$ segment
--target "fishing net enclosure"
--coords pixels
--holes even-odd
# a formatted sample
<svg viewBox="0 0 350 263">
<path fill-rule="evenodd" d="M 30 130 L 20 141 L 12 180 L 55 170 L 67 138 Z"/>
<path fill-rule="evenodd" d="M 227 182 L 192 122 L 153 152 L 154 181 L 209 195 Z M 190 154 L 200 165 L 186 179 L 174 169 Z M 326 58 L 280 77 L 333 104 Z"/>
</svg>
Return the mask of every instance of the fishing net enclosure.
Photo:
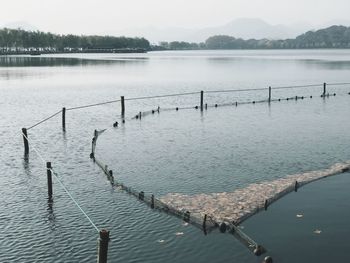
<svg viewBox="0 0 350 263">
<path fill-rule="evenodd" d="M 155 209 L 171 214 L 201 229 L 207 233 L 218 227 L 222 232 L 228 231 L 237 235 L 255 253 L 258 245 L 241 231 L 238 226 L 251 216 L 271 205 L 276 200 L 310 182 L 348 171 L 350 166 L 347 142 L 350 138 L 347 132 L 349 124 L 342 113 L 348 106 L 348 96 L 337 96 L 328 93 L 314 98 L 307 98 L 303 96 L 287 97 L 280 101 L 273 100 L 273 105 L 256 101 L 238 104 L 207 107 L 202 111 L 197 107 L 182 107 L 193 111 L 181 112 L 179 107 L 174 110 L 154 106 L 148 111 L 140 111 L 123 118 L 116 117 L 106 129 L 97 129 L 93 135 L 91 157 L 104 172 L 108 180 L 115 188 L 128 193 Z M 334 132 L 331 127 L 342 124 L 345 128 Z"/>
</svg>

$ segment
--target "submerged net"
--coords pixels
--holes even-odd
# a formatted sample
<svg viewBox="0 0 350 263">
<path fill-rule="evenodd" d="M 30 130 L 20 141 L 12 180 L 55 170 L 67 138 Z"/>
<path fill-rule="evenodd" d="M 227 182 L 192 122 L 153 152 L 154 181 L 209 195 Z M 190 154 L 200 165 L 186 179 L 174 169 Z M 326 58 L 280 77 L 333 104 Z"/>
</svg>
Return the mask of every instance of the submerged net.
<svg viewBox="0 0 350 263">
<path fill-rule="evenodd" d="M 213 214 L 209 214 L 199 209 L 192 209 L 195 207 L 188 208 L 175 205 L 163 198 L 157 198 L 151 193 L 147 193 L 135 189 L 120 182 L 114 178 L 112 170 L 109 170 L 107 165 L 97 158 L 95 153 L 98 136 L 106 130 L 99 131 L 95 130 L 93 139 L 92 140 L 92 152 L 90 157 L 103 171 L 106 175 L 112 186 L 119 190 L 121 190 L 135 197 L 140 201 L 146 204 L 151 208 L 171 215 L 181 219 L 190 224 L 202 230 L 205 235 L 209 233 L 213 230 L 219 227 L 221 232 L 227 232 L 233 235 L 252 252 L 257 255 L 260 255 L 266 252 L 266 249 L 248 236 L 238 227 L 232 222 L 220 222 L 216 220 Z"/>
<path fill-rule="evenodd" d="M 198 213 L 211 215 L 214 220 L 220 224 L 223 222 L 230 224 L 239 225 L 248 218 L 262 210 L 266 210 L 268 206 L 290 192 L 295 191 L 300 187 L 320 179 L 349 171 L 350 167 L 350 161 L 343 163 L 338 163 L 327 169 L 292 175 L 279 179 L 251 184 L 245 188 L 236 190 L 232 192 L 213 193 L 209 194 L 187 195 L 178 193 L 170 193 L 159 199 L 166 204 L 180 210 L 188 210 Z"/>
</svg>

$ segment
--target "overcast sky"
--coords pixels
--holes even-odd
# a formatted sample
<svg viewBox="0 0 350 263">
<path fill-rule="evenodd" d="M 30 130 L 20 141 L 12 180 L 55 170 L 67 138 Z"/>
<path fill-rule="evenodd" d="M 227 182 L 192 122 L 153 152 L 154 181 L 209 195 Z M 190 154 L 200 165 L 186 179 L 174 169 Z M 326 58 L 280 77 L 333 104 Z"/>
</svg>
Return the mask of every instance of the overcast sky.
<svg viewBox="0 0 350 263">
<path fill-rule="evenodd" d="M 221 25 L 234 19 L 243 17 L 252 18 L 260 18 L 272 24 L 289 24 L 301 22 L 305 22 L 316 25 L 335 19 L 349 19 L 350 0 L 170 0 L 47 0 L 0 0 L 0 26 L 17 21 L 25 21 L 44 31 L 51 31 L 57 33 L 74 33 L 81 34 L 106 33 L 128 28 L 153 26 L 162 27 L 177 26 L 175 27 L 196 28 Z"/>
</svg>

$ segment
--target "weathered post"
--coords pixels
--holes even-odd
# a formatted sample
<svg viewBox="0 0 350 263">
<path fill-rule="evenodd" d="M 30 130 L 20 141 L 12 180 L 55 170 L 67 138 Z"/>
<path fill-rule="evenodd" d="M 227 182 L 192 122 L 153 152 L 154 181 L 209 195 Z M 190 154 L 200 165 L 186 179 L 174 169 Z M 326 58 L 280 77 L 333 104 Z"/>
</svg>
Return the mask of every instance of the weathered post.
<svg viewBox="0 0 350 263">
<path fill-rule="evenodd" d="M 151 198 L 151 207 L 153 210 L 155 206 L 154 203 L 154 196 L 152 193 Z"/>
<path fill-rule="evenodd" d="M 47 170 L 47 177 L 48 187 L 48 191 L 49 201 L 53 200 L 52 199 L 52 192 L 53 194 L 52 185 L 52 179 L 51 162 L 47 162 L 46 164 Z"/>
<path fill-rule="evenodd" d="M 323 97 L 325 97 L 326 93 L 326 88 L 327 84 L 325 82 L 323 85 Z"/>
<path fill-rule="evenodd" d="M 269 86 L 269 96 L 268 101 L 270 104 L 271 100 L 271 86 Z"/>
<path fill-rule="evenodd" d="M 62 109 L 62 125 L 63 131 L 65 131 L 66 125 L 66 120 L 65 122 L 66 117 L 65 119 L 66 112 L 66 108 L 64 106 Z"/>
<path fill-rule="evenodd" d="M 22 132 L 24 143 L 25 155 L 28 155 L 29 153 L 29 146 L 28 139 L 27 130 L 26 128 L 22 128 Z"/>
<path fill-rule="evenodd" d="M 203 111 L 203 107 L 204 97 L 204 91 L 201 91 L 200 94 L 201 94 L 200 97 L 200 107 L 201 111 Z"/>
<path fill-rule="evenodd" d="M 296 193 L 298 190 L 299 185 L 298 181 L 295 181 L 294 190 Z"/>
<path fill-rule="evenodd" d="M 121 96 L 121 115 L 124 120 L 125 112 L 125 105 L 124 96 Z"/>
<path fill-rule="evenodd" d="M 205 231 L 206 229 L 206 224 L 207 218 L 207 214 L 205 214 L 203 220 L 202 226 Z"/>
<path fill-rule="evenodd" d="M 110 232 L 104 229 L 101 229 L 99 233 L 99 243 L 98 254 L 98 258 L 97 262 L 100 263 L 107 263 L 108 246 L 109 240 L 109 234 Z"/>
<path fill-rule="evenodd" d="M 264 205 L 264 210 L 266 211 L 268 207 L 268 200 L 265 200 Z"/>
</svg>

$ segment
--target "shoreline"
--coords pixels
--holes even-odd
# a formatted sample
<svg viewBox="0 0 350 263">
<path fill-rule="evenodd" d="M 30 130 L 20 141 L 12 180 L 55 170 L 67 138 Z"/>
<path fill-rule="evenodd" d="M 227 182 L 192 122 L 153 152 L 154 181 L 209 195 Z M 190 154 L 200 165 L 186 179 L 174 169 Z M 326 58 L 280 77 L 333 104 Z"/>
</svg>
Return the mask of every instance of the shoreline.
<svg viewBox="0 0 350 263">
<path fill-rule="evenodd" d="M 36 51 L 38 50 L 32 51 L 13 51 L 1 52 L 0 50 L 0 56 L 21 55 L 26 55 L 37 56 L 51 54 L 71 54 L 78 53 L 82 54 L 101 53 L 111 53 L 109 54 L 118 53 L 146 53 L 149 51 L 145 49 L 132 49 L 126 48 L 128 49 L 94 49 L 82 50 L 52 51 Z"/>
</svg>

